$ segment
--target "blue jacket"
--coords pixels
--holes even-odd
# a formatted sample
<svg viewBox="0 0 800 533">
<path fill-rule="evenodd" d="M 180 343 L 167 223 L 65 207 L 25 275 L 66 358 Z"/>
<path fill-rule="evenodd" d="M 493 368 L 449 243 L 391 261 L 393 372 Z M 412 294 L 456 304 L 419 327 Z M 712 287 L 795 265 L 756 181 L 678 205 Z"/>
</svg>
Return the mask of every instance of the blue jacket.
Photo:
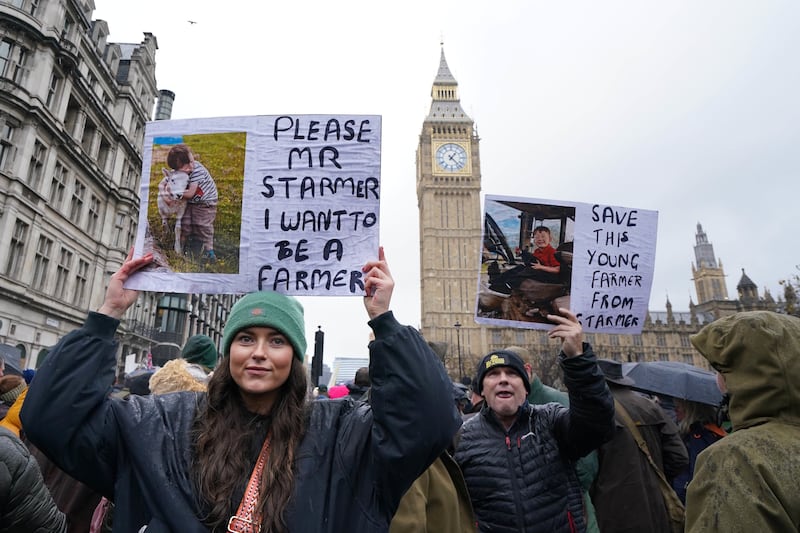
<svg viewBox="0 0 800 533">
<path fill-rule="evenodd" d="M 672 483 L 673 487 L 681 500 L 685 505 L 686 499 L 687 486 L 694 476 L 695 463 L 698 455 L 709 446 L 721 439 L 725 436 L 725 431 L 715 424 L 704 425 L 700 423 L 696 422 L 691 425 L 690 432 L 682 436 L 682 440 L 686 446 L 689 456 L 689 464 L 686 468 L 673 478 Z"/>
<path fill-rule="evenodd" d="M 208 531 L 198 518 L 202 505 L 191 481 L 190 430 L 199 407 L 206 397 L 201 393 L 177 393 L 151 397 L 132 396 L 127 402 L 110 397 L 117 347 L 113 336 L 119 321 L 91 312 L 83 328 L 68 334 L 51 352 L 31 387 L 21 415 L 30 440 L 67 472 L 115 501 L 115 533 L 136 533 L 146 524 L 148 533 L 204 533 Z M 370 344 L 372 390 L 371 405 L 349 399 L 311 403 L 307 432 L 296 453 L 295 492 L 286 516 L 290 532 L 385 532 L 404 492 L 447 446 L 461 423 L 452 401 L 450 382 L 438 360 L 415 329 L 400 325 L 389 311 L 371 321 L 376 340 Z"/>
</svg>

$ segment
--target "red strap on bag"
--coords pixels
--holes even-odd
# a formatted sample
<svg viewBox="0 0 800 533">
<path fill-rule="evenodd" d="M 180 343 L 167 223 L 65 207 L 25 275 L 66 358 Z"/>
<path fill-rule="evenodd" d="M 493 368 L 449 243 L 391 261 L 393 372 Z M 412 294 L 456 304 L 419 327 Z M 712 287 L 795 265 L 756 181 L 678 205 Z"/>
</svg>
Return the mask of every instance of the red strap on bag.
<svg viewBox="0 0 800 533">
<path fill-rule="evenodd" d="M 227 531 L 231 533 L 260 533 L 261 529 L 261 518 L 260 513 L 257 508 L 259 497 L 260 487 L 263 470 L 269 455 L 270 437 L 271 433 L 267 435 L 264 442 L 257 461 L 252 472 L 242 499 L 237 510 L 236 514 L 230 517 L 227 527 Z"/>
</svg>

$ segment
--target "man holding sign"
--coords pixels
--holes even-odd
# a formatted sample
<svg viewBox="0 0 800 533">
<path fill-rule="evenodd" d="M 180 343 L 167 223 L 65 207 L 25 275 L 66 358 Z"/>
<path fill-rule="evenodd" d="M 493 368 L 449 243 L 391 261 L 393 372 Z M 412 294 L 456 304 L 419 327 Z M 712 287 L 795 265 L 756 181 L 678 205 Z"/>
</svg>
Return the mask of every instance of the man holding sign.
<svg viewBox="0 0 800 533">
<path fill-rule="evenodd" d="M 548 319 L 557 325 L 550 330 L 549 336 L 562 342 L 560 363 L 570 398 L 570 408 L 555 404 L 531 405 L 526 401 L 530 385 L 523 362 L 516 353 L 504 350 L 488 353 L 480 363 L 477 372 L 477 389 L 486 402 L 479 415 L 470 419 L 463 425 L 455 457 L 463 472 L 471 496 L 479 531 L 572 532 L 586 530 L 581 486 L 572 463 L 592 451 L 610 438 L 614 428 L 614 412 L 613 401 L 590 345 L 584 342 L 581 326 L 574 314 L 566 309 L 560 309 L 562 315 L 548 315 Z"/>
</svg>

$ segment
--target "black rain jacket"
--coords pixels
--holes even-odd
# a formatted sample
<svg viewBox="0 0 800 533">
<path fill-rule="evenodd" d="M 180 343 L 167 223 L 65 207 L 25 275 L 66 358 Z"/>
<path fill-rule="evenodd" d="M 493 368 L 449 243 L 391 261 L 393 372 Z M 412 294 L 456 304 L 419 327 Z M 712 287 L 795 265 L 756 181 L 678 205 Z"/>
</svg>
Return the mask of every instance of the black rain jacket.
<svg viewBox="0 0 800 533">
<path fill-rule="evenodd" d="M 92 312 L 82 328 L 69 334 L 53 349 L 36 376 L 21 413 L 29 439 L 65 471 L 115 501 L 114 533 L 137 533 L 145 524 L 147 533 L 204 533 L 209 531 L 198 518 L 202 506 L 191 482 L 190 431 L 199 406 L 205 397 L 203 393 L 179 393 L 146 397 L 132 396 L 127 402 L 110 397 L 117 347 L 114 336 L 118 320 Z M 296 453 L 295 491 L 286 518 L 290 532 L 385 532 L 404 492 L 450 443 L 461 422 L 452 401 L 450 381 L 432 351 L 414 328 L 399 325 L 390 311 L 370 321 L 376 339 L 370 344 L 371 404 L 346 400 L 312 403 L 308 429 Z"/>
</svg>

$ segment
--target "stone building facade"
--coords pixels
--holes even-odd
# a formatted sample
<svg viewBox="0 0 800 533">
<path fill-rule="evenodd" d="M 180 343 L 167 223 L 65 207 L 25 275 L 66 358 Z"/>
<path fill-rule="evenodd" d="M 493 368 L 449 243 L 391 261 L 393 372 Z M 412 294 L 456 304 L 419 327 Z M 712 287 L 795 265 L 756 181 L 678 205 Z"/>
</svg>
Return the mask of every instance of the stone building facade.
<svg viewBox="0 0 800 533">
<path fill-rule="evenodd" d="M 148 32 L 140 43 L 108 43 L 109 27 L 104 20 L 92 20 L 93 0 L 1 0 L 0 5 L 0 343 L 19 351 L 24 367 L 37 367 L 56 340 L 82 323 L 88 310 L 100 307 L 109 278 L 118 269 L 136 238 L 144 129 L 151 117 L 158 92 L 155 75 L 157 39 Z M 154 347 L 179 345 L 193 332 L 207 333 L 218 339 L 233 297 L 198 295 L 179 298 L 169 294 L 145 293 L 124 319 L 119 330 L 122 356 L 140 359 Z"/>
</svg>

